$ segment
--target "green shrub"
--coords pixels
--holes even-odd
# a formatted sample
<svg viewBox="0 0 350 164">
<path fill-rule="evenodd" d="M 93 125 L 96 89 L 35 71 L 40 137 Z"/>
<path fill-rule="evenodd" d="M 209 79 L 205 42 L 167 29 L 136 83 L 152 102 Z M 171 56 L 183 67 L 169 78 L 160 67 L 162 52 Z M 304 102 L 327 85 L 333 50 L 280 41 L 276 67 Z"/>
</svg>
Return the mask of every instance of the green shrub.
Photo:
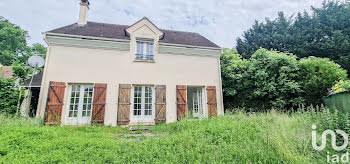
<svg viewBox="0 0 350 164">
<path fill-rule="evenodd" d="M 349 92 L 350 90 L 350 80 L 339 80 L 332 88 L 331 93 L 329 94 L 334 94 L 344 92 Z"/>
<path fill-rule="evenodd" d="M 8 79 L 0 78 L 0 113 L 15 114 L 16 112 L 19 95 L 19 90 L 13 85 L 15 85 L 15 81 L 11 79 Z"/>
<path fill-rule="evenodd" d="M 221 57 L 221 64 L 224 98 L 224 104 L 226 109 L 230 109 L 233 107 L 247 107 L 244 109 L 264 110 L 272 108 L 296 108 L 301 105 L 320 105 L 322 102 L 322 97 L 327 95 L 328 91 L 337 80 L 347 78 L 347 72 L 337 64 L 327 59 L 312 57 L 304 58 L 298 61 L 295 56 L 274 51 L 269 51 L 265 49 L 258 49 L 249 60 L 242 59 L 240 55 L 236 54 L 234 50 L 225 49 Z M 348 87 L 345 81 L 343 87 Z"/>
<path fill-rule="evenodd" d="M 224 103 L 226 107 L 232 107 L 238 104 L 245 104 L 249 102 L 249 100 L 244 98 L 250 94 L 247 92 L 241 92 L 245 90 L 245 74 L 248 68 L 249 64 L 248 60 L 242 59 L 242 57 L 238 54 L 236 54 L 234 49 L 226 49 L 228 48 L 224 49 L 222 54 L 220 58 L 221 62 L 221 72 L 222 82 L 224 97 Z"/>
<path fill-rule="evenodd" d="M 225 96 L 225 102 L 230 102 L 235 106 L 245 106 L 249 108 L 261 108 L 268 109 L 272 107 L 281 108 L 297 107 L 299 105 L 303 104 L 303 98 L 300 96 L 302 91 L 296 80 L 297 76 L 298 66 L 297 61 L 295 56 L 268 50 L 264 49 L 260 49 L 254 53 L 250 60 L 243 60 L 240 56 L 235 54 L 233 50 L 231 51 L 225 50 L 221 59 L 222 63 L 223 89 Z M 228 107 L 228 103 L 226 103 L 226 107 Z"/>
<path fill-rule="evenodd" d="M 298 72 L 298 82 L 304 92 L 303 97 L 306 101 L 306 105 L 318 105 L 322 103 L 322 97 L 327 95 L 329 89 L 333 86 L 335 82 L 341 79 L 347 78 L 347 72 L 343 69 L 337 64 L 330 60 L 326 58 L 309 57 L 301 59 L 298 63 L 300 69 Z"/>
</svg>

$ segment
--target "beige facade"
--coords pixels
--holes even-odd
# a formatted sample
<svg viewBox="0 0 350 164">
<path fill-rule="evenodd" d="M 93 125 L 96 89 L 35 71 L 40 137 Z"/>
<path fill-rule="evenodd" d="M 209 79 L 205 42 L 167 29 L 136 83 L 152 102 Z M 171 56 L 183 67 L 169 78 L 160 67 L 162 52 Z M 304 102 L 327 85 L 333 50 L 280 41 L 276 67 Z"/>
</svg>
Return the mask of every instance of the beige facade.
<svg viewBox="0 0 350 164">
<path fill-rule="evenodd" d="M 220 58 L 221 50 L 216 48 L 160 43 L 157 41 L 162 37 L 163 33 L 159 30 L 150 22 L 146 19 L 143 19 L 126 30 L 130 36 L 130 40 L 123 40 L 86 37 L 82 37 L 70 35 L 60 35 L 47 33 L 44 38 L 48 44 L 48 51 L 41 89 L 37 115 L 44 118 L 49 86 L 49 81 L 65 82 L 68 87 L 65 88 L 64 105 L 62 111 L 61 124 L 65 125 L 66 115 L 69 105 L 69 87 L 72 84 L 83 84 L 106 83 L 107 89 L 104 124 L 115 126 L 117 125 L 117 116 L 118 102 L 119 84 L 144 85 L 166 85 L 166 122 L 173 122 L 177 120 L 176 85 L 199 86 L 215 86 L 216 88 L 218 115 L 224 115 L 220 68 Z M 140 61 L 135 60 L 136 46 L 136 39 L 154 39 L 154 61 L 150 62 Z M 207 116 L 207 105 L 204 103 L 204 111 Z M 207 102 L 206 95 L 203 101 Z"/>
</svg>

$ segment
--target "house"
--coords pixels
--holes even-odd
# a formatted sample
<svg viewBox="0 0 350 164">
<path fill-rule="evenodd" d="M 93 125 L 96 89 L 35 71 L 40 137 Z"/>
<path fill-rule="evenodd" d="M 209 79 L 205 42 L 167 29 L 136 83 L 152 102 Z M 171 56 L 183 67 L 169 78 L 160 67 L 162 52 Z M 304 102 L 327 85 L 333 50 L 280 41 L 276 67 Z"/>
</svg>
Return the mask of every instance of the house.
<svg viewBox="0 0 350 164">
<path fill-rule="evenodd" d="M 10 66 L 2 66 L 0 63 L 0 77 L 7 79 L 11 79 L 13 76 L 13 72 Z"/>
<path fill-rule="evenodd" d="M 143 18 L 130 26 L 122 25 L 88 22 L 87 17 L 90 2 L 82 0 L 80 4 L 80 13 L 78 23 L 73 24 L 44 33 L 44 38 L 48 46 L 45 69 L 44 69 L 38 106 L 37 116 L 45 118 L 45 124 L 76 125 L 103 124 L 108 125 L 143 125 L 174 122 L 188 117 L 195 118 L 206 118 L 224 114 L 223 105 L 223 100 L 220 70 L 220 60 L 221 48 L 204 37 L 197 33 L 166 30 L 160 29 L 147 18 Z"/>
</svg>

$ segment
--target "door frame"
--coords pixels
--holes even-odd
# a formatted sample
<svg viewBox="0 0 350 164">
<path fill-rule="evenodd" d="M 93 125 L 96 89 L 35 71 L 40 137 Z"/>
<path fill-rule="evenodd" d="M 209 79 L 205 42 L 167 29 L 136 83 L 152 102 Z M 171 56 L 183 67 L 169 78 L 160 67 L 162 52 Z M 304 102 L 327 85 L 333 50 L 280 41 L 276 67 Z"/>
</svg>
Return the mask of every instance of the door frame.
<svg viewBox="0 0 350 164">
<path fill-rule="evenodd" d="M 95 83 L 67 83 L 68 87 L 67 97 L 66 102 L 65 109 L 64 113 L 65 111 L 64 117 L 65 117 L 64 121 L 64 125 L 91 125 L 92 112 L 94 99 L 94 90 L 93 88 L 92 94 L 92 98 L 90 115 L 87 121 L 83 123 L 80 123 L 79 120 L 79 113 L 81 116 L 82 112 L 83 102 L 84 97 L 83 95 L 85 94 L 80 95 L 79 100 L 78 111 L 78 116 L 76 121 L 73 121 L 73 119 L 70 119 L 69 116 L 70 103 L 71 99 L 72 86 L 75 85 L 84 85 L 82 86 L 90 85 L 94 88 Z M 82 100 L 81 102 L 81 98 L 82 96 Z M 80 107 L 81 109 L 80 111 L 79 109 Z"/>
<path fill-rule="evenodd" d="M 186 92 L 188 92 L 188 88 L 190 87 L 193 88 L 193 87 L 197 88 L 201 88 L 202 90 L 202 98 L 203 110 L 203 114 L 200 115 L 199 119 L 206 118 L 208 118 L 208 110 L 207 99 L 207 95 L 206 86 L 204 85 L 186 85 Z M 189 113 L 189 105 L 188 101 L 189 97 L 187 96 L 186 100 L 187 102 L 187 107 Z"/>
<path fill-rule="evenodd" d="M 134 84 L 132 85 L 131 94 L 130 98 L 131 96 L 130 115 L 130 123 L 133 124 L 153 123 L 156 121 L 154 121 L 155 117 L 155 85 L 145 84 Z M 144 116 L 144 109 L 141 109 L 141 116 L 134 116 L 133 112 L 134 108 L 134 88 L 138 86 L 145 87 L 151 87 L 152 89 L 152 115 L 148 118 L 141 117 Z M 142 95 L 142 100 L 144 97 L 144 95 Z"/>
<path fill-rule="evenodd" d="M 192 113 L 193 117 L 203 118 L 204 116 L 204 109 L 205 111 L 204 106 L 204 88 L 202 87 L 198 87 L 197 89 L 196 87 L 196 92 L 192 94 L 196 94 L 198 93 L 198 90 L 200 90 L 201 94 L 200 93 L 201 99 L 200 102 L 199 99 L 197 100 L 198 102 L 198 108 L 199 106 L 200 108 L 199 102 L 201 103 L 202 110 L 202 114 L 201 112 L 199 107 L 198 111 L 198 113 L 195 113 L 194 110 L 194 96 L 192 95 L 192 111 L 193 109 Z M 195 95 L 197 96 L 199 95 Z"/>
</svg>

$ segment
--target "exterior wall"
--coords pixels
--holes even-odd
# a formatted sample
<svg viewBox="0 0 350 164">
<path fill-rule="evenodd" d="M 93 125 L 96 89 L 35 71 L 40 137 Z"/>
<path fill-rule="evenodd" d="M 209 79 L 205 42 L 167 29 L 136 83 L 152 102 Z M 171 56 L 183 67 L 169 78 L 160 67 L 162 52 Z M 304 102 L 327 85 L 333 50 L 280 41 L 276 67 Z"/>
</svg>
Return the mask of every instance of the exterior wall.
<svg viewBox="0 0 350 164">
<path fill-rule="evenodd" d="M 219 58 L 210 57 L 163 54 L 157 54 L 157 58 L 154 63 L 136 62 L 133 61 L 133 57 L 128 51 L 120 51 L 80 48 L 72 47 L 50 46 L 50 54 L 42 84 L 39 109 L 41 118 L 44 116 L 45 106 L 47 97 L 49 81 L 55 81 L 71 83 L 107 83 L 107 95 L 105 115 L 105 125 L 116 125 L 117 120 L 118 86 L 120 84 L 159 84 L 166 85 L 167 89 L 167 122 L 173 122 L 177 120 L 176 107 L 176 85 L 212 86 L 216 86 L 217 90 L 218 108 L 219 115 L 223 115 L 223 110 L 219 64 Z M 68 86 L 66 89 L 64 103 L 68 104 Z M 63 106 L 62 121 L 64 123 L 66 106 Z"/>
<path fill-rule="evenodd" d="M 166 85 L 166 97 L 167 105 L 166 118 L 167 122 L 173 122 L 177 120 L 176 91 L 176 85 L 209 86 L 216 86 L 218 109 L 218 115 L 224 115 L 220 69 L 220 49 L 200 48 L 194 49 L 186 47 L 181 49 L 181 53 L 175 53 L 179 50 L 173 45 L 164 45 L 158 46 L 159 37 L 163 35 L 153 27 L 153 25 L 146 21 L 141 24 L 135 24 L 132 28 L 127 30 L 130 34 L 130 41 L 114 41 L 119 43 L 105 42 L 109 44 L 101 44 L 101 41 L 75 38 L 61 38 L 46 36 L 46 40 L 49 44 L 46 65 L 43 76 L 37 116 L 44 117 L 49 83 L 50 81 L 65 82 L 68 84 L 77 83 L 89 84 L 98 83 L 107 83 L 107 93 L 105 113 L 105 125 L 110 125 L 115 126 L 117 122 L 117 116 L 119 84 L 125 84 L 162 85 Z M 154 62 L 145 62 L 135 61 L 136 41 L 139 38 L 154 39 Z M 64 104 L 62 114 L 62 123 L 64 124 L 67 109 L 69 101 L 69 87 L 66 86 Z M 206 89 L 205 92 L 205 110 L 207 110 L 206 105 Z M 124 46 L 129 45 L 129 49 Z M 158 50 L 162 49 L 165 51 Z"/>
</svg>

